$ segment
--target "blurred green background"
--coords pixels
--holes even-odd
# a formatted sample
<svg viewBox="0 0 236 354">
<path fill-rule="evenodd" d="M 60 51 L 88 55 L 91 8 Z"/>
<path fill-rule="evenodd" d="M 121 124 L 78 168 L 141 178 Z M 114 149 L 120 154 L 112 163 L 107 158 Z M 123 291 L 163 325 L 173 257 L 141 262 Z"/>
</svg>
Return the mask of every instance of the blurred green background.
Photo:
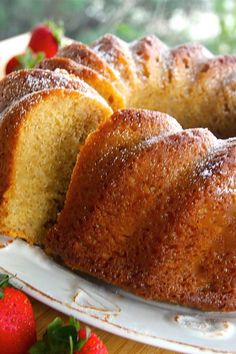
<svg viewBox="0 0 236 354">
<path fill-rule="evenodd" d="M 44 19 L 63 20 L 67 36 L 88 43 L 105 33 L 113 33 L 128 41 L 135 39 L 144 35 L 154 33 L 170 45 L 176 45 L 185 42 L 193 41 L 202 43 L 215 53 L 231 53 L 236 52 L 236 0 L 131 0 L 125 1 L 113 0 L 0 0 L 0 40 L 29 30 L 36 24 Z"/>
</svg>

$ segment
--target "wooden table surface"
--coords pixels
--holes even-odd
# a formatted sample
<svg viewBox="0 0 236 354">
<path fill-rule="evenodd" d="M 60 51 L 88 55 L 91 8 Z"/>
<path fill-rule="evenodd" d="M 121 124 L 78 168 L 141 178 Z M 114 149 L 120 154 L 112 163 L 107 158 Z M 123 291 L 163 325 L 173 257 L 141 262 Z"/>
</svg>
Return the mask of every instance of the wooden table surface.
<svg viewBox="0 0 236 354">
<path fill-rule="evenodd" d="M 101 338 L 106 345 L 108 350 L 109 354 L 175 354 L 174 352 L 162 349 L 158 349 L 147 345 L 142 344 L 120 337 L 111 334 L 98 329 L 94 329 L 95 333 Z M 33 299 L 30 299 L 33 305 L 36 318 L 38 338 L 42 338 L 41 337 L 45 331 L 48 324 L 50 322 L 57 316 L 62 317 L 64 321 L 67 321 L 68 317 Z"/>
</svg>

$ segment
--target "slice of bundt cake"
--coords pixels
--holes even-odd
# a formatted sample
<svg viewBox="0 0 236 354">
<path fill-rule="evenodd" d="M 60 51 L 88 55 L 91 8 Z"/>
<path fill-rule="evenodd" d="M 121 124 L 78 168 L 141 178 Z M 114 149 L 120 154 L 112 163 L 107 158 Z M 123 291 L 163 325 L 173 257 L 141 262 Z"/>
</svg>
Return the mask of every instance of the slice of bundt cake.
<svg viewBox="0 0 236 354">
<path fill-rule="evenodd" d="M 81 64 L 94 70 L 111 82 L 124 96 L 125 99 L 127 95 L 127 89 L 121 80 L 119 72 L 115 72 L 111 66 L 107 62 L 104 58 L 100 58 L 95 52 L 86 45 L 80 42 L 74 42 L 69 45 L 64 47 L 59 50 L 56 56 L 59 57 L 63 57 L 71 59 L 75 61 L 76 63 Z"/>
<path fill-rule="evenodd" d="M 89 67 L 77 63 L 71 59 L 67 58 L 53 57 L 55 58 L 46 59 L 41 62 L 38 66 L 38 68 L 51 70 L 62 69 L 66 70 L 68 73 L 76 76 L 83 80 L 97 91 L 100 95 L 106 99 L 107 103 L 111 106 L 114 111 L 121 108 L 124 108 L 125 104 L 124 98 L 121 94 L 110 81 L 108 81 L 105 77 Z"/>
<path fill-rule="evenodd" d="M 236 278 L 236 251 L 235 244 L 236 210 L 236 140 L 218 141 L 207 129 L 194 129 L 184 130 L 168 115 L 142 110 L 123 110 L 114 114 L 111 119 L 100 126 L 97 131 L 89 136 L 79 156 L 73 172 L 64 208 L 55 226 L 51 228 L 45 240 L 46 251 L 61 258 L 69 267 L 81 270 L 149 299 L 168 301 L 208 310 L 236 310 L 235 282 Z"/>
<path fill-rule="evenodd" d="M 0 82 L 0 109 L 1 113 L 0 128 L 0 232 L 6 235 L 24 238 L 31 243 L 39 243 L 47 228 L 55 222 L 58 211 L 62 208 L 65 194 L 69 183 L 72 170 L 80 147 L 89 133 L 95 130 L 98 124 L 109 116 L 112 111 L 104 100 L 89 86 L 77 78 L 59 72 L 46 71 L 38 69 L 15 72 Z"/>
</svg>

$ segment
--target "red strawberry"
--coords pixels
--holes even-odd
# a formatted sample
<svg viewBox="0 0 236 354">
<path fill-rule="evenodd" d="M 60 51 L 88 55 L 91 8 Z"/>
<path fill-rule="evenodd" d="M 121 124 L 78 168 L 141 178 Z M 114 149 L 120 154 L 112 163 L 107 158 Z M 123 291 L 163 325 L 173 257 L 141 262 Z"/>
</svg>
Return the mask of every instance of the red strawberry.
<svg viewBox="0 0 236 354">
<path fill-rule="evenodd" d="M 108 354 L 107 348 L 106 348 L 104 344 L 100 339 L 95 333 L 91 332 L 90 336 L 89 337 L 85 343 L 79 351 L 75 351 L 74 354 Z M 82 339 L 86 339 L 86 331 L 85 329 L 81 329 L 80 331 L 79 329 L 79 338 Z"/>
<path fill-rule="evenodd" d="M 63 34 L 63 30 L 62 27 L 58 26 L 54 23 L 52 21 L 48 21 L 48 22 L 41 24 L 40 24 L 33 29 L 28 47 L 30 47 L 35 53 L 40 52 L 44 52 L 46 57 L 49 58 L 55 55 L 56 54 L 58 49 L 61 42 L 61 38 Z"/>
<path fill-rule="evenodd" d="M 6 74 L 8 74 L 14 71 L 21 69 L 29 69 L 35 67 L 43 58 L 44 60 L 44 53 L 40 52 L 36 53 L 35 55 L 30 48 L 27 48 L 25 53 L 17 56 L 12 57 L 8 62 L 5 70 Z"/>
<path fill-rule="evenodd" d="M 8 62 L 5 69 L 6 74 L 8 74 L 12 72 L 21 68 L 21 64 L 18 59 L 17 56 L 15 56 L 11 58 Z"/>
<path fill-rule="evenodd" d="M 36 326 L 32 306 L 26 295 L 22 292 L 14 288 L 8 286 L 9 277 L 6 275 L 0 275 L 0 328 L 0 354 L 26 354 L 31 346 L 36 342 Z"/>
<path fill-rule="evenodd" d="M 90 331 L 88 327 L 84 329 L 79 329 L 79 322 L 71 317 L 68 325 L 63 325 L 61 318 L 57 317 L 53 322 L 49 324 L 46 332 L 42 340 L 36 343 L 29 351 L 30 354 L 66 354 L 70 353 L 77 354 L 109 354 L 105 346 L 101 340 L 94 333 Z"/>
</svg>

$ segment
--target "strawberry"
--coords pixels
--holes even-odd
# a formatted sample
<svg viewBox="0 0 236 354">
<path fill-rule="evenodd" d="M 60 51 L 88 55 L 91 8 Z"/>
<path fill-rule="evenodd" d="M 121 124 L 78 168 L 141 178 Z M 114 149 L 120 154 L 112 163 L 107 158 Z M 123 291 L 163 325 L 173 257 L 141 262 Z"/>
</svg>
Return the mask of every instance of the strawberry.
<svg viewBox="0 0 236 354">
<path fill-rule="evenodd" d="M 60 46 L 63 33 L 63 29 L 62 27 L 57 25 L 53 22 L 52 21 L 48 21 L 35 27 L 32 32 L 28 47 L 32 49 L 35 53 L 40 52 L 44 52 L 46 57 L 49 58 L 53 56 L 57 53 L 59 46 Z"/>
<path fill-rule="evenodd" d="M 33 345 L 29 352 L 31 354 L 109 354 L 105 346 L 98 336 L 92 332 L 91 332 L 89 328 L 80 329 L 80 325 L 78 321 L 73 318 L 70 318 L 69 323 L 70 324 L 64 325 L 62 319 L 58 317 L 54 319 L 54 321 L 49 324 L 46 332 L 42 340 Z"/>
<path fill-rule="evenodd" d="M 11 58 L 8 62 L 5 69 L 6 74 L 8 74 L 12 72 L 21 68 L 21 64 L 18 59 L 17 56 L 15 56 Z"/>
<path fill-rule="evenodd" d="M 12 57 L 8 62 L 5 69 L 6 74 L 8 74 L 14 71 L 21 69 L 29 69 L 35 67 L 44 57 L 45 56 L 43 52 L 33 53 L 31 49 L 27 48 L 25 53 L 17 56 Z"/>
<path fill-rule="evenodd" d="M 0 354 L 26 354 L 31 346 L 36 342 L 36 326 L 32 306 L 26 295 L 22 292 L 8 285 L 9 280 L 9 276 L 0 274 L 0 279 L 0 348 Z"/>
<path fill-rule="evenodd" d="M 75 351 L 74 354 L 108 354 L 107 348 L 106 348 L 104 344 L 100 339 L 95 333 L 91 332 L 91 333 L 88 339 L 79 351 Z M 86 331 L 85 329 L 81 329 L 80 331 L 79 329 L 79 338 L 81 339 L 85 339 L 86 337 Z"/>
<path fill-rule="evenodd" d="M 12 57 L 8 62 L 5 69 L 6 75 L 16 70 L 23 69 L 27 69 L 35 67 L 45 56 L 48 58 L 53 56 L 56 54 L 61 42 L 63 34 L 63 27 L 56 25 L 53 21 L 48 21 L 35 27 L 32 32 L 30 40 L 26 52 L 20 55 Z"/>
</svg>

